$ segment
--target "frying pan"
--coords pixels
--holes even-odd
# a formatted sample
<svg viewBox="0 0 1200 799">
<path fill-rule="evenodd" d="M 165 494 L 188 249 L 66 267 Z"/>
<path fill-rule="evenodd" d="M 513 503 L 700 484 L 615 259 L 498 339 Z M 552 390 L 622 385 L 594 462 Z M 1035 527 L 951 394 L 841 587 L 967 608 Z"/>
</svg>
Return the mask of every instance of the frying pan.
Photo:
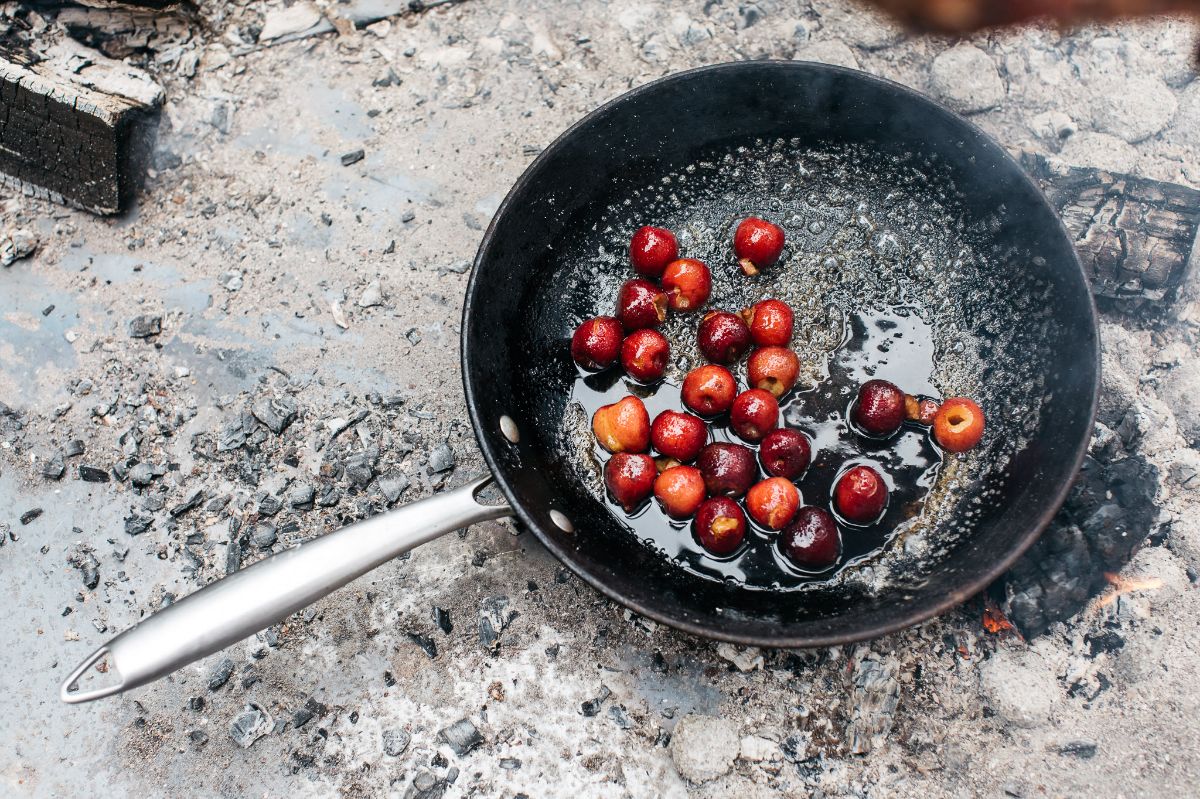
<svg viewBox="0 0 1200 799">
<path fill-rule="evenodd" d="M 590 113 L 550 145 L 514 184 L 482 240 L 467 291 L 462 324 L 462 358 L 467 408 L 491 475 L 305 543 L 228 576 L 154 614 L 93 652 L 67 679 L 60 690 L 63 702 L 84 702 L 142 685 L 275 623 L 369 570 L 443 533 L 489 519 L 514 516 L 584 581 L 639 614 L 699 636 L 750 645 L 793 648 L 840 644 L 874 637 L 930 618 L 982 590 L 1027 549 L 1063 502 L 1091 435 L 1098 387 L 1098 334 L 1092 297 L 1069 237 L 1043 196 L 1002 148 L 969 122 L 908 88 L 852 70 L 814 63 L 765 61 L 718 65 L 673 75 L 634 90 Z M 991 444 L 941 475 L 951 488 L 929 496 L 941 506 L 941 526 L 890 540 L 883 552 L 830 580 L 764 587 L 709 575 L 638 541 L 598 490 L 582 438 L 571 434 L 576 373 L 566 343 L 581 318 L 606 310 L 629 270 L 619 255 L 634 225 L 671 218 L 684 229 L 685 253 L 728 240 L 727 220 L 765 203 L 778 215 L 793 215 L 788 238 L 797 242 L 776 272 L 784 278 L 816 263 L 842 296 L 854 296 L 854 281 L 837 283 L 838 269 L 853 270 L 855 256 L 826 251 L 843 245 L 816 232 L 839 228 L 880 244 L 859 276 L 865 286 L 877 276 L 927 261 L 948 277 L 884 281 L 875 291 L 927 292 L 928 313 L 956 321 L 928 329 L 946 359 L 973 357 L 978 374 L 945 378 L 986 394 Z M 89 667 L 107 657 L 117 683 L 74 687 Z M 839 163 L 819 190 L 795 192 L 794 183 Z M 507 502 L 495 506 L 479 501 L 479 490 L 493 479 Z M 705 250 L 702 257 L 720 263 L 723 254 Z"/>
</svg>

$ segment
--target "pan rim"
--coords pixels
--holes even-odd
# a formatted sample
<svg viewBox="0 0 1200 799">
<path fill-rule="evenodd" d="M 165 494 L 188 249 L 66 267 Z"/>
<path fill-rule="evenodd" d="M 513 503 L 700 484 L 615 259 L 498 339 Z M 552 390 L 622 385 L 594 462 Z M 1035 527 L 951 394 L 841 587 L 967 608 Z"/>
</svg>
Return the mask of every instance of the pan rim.
<svg viewBox="0 0 1200 799">
<path fill-rule="evenodd" d="M 516 515 L 560 562 L 601 594 L 640 615 L 698 637 L 749 646 L 792 649 L 834 646 L 870 640 L 918 625 L 947 612 L 982 591 L 1004 574 L 1038 539 L 1065 502 L 1086 455 L 1097 415 L 1100 384 L 1101 346 L 1098 317 L 1094 294 L 1065 224 L 1036 183 L 1007 150 L 980 127 L 941 102 L 895 81 L 854 69 L 812 61 L 758 60 L 729 62 L 698 67 L 666 75 L 622 93 L 600 105 L 564 130 L 528 165 L 507 192 L 480 241 L 464 297 L 460 339 L 460 359 L 468 413 L 485 462 Z M 1019 174 L 1042 211 L 1050 215 L 1068 248 L 1074 271 L 1088 296 L 1086 321 L 1090 329 L 1094 376 L 1085 430 L 1070 461 L 1069 478 L 1063 481 L 1037 520 L 1010 547 L 1005 556 L 943 596 L 883 622 L 841 632 L 801 635 L 757 635 L 722 630 L 672 615 L 624 595 L 572 558 L 571 552 L 544 531 L 545 522 L 538 519 L 515 496 L 486 431 L 470 376 L 473 371 L 468 332 L 479 286 L 479 269 L 490 247 L 500 219 L 510 213 L 514 198 L 525 188 L 539 168 L 582 129 L 626 101 L 653 92 L 661 86 L 715 72 L 761 69 L 792 70 L 798 68 L 848 77 L 879 86 L 952 118 L 998 156 L 997 160 Z"/>
</svg>

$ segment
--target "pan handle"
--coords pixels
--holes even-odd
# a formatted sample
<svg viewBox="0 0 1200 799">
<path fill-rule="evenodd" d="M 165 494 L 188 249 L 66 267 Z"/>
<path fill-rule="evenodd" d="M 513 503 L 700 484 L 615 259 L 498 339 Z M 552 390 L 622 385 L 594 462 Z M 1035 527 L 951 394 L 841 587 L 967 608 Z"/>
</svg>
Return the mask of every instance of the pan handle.
<svg viewBox="0 0 1200 799">
<path fill-rule="evenodd" d="M 507 504 L 485 506 L 476 499 L 477 492 L 493 479 L 488 475 L 473 479 L 465 485 L 319 537 L 265 559 L 213 583 L 150 616 L 91 654 L 62 684 L 59 697 L 68 704 L 82 703 L 118 693 L 146 684 L 263 629 L 323 597 L 361 575 L 407 551 L 445 533 L 478 522 L 510 516 L 513 511 Z M 115 685 L 71 690 L 85 672 L 105 656 L 120 680 Z"/>
</svg>

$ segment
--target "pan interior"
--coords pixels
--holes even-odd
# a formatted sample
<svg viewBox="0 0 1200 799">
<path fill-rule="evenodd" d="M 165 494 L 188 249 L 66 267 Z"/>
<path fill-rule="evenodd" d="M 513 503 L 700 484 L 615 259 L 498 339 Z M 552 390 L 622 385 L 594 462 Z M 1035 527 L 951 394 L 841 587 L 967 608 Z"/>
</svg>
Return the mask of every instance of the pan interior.
<svg viewBox="0 0 1200 799">
<path fill-rule="evenodd" d="M 1093 338 L 1089 305 L 1080 310 L 1078 269 L 1053 217 L 998 149 L 968 126 L 932 104 L 902 105 L 893 87 L 842 71 L 800 66 L 740 65 L 754 79 L 721 88 L 721 69 L 701 94 L 665 92 L 655 113 L 684 99 L 728 122 L 672 131 L 672 141 L 655 140 L 635 108 L 615 108 L 593 132 L 603 145 L 575 153 L 582 163 L 544 159 L 513 192 L 544 214 L 506 229 L 504 210 L 482 252 L 472 292 L 508 257 L 510 284 L 498 290 L 491 307 L 512 303 L 513 316 L 496 329 L 511 367 L 494 385 L 477 383 L 471 348 L 479 319 L 468 319 L 468 387 L 483 404 L 498 398 L 525 434 L 519 445 L 501 444 L 493 454 L 512 495 L 538 529 L 546 506 L 568 513 L 576 530 L 543 529 L 553 549 L 588 577 L 628 603 L 663 620 L 730 638 L 764 643 L 858 637 L 911 616 L 927 615 L 1012 558 L 1033 535 L 1070 472 L 1084 426 L 1062 423 L 1055 413 L 1086 417 L 1091 406 L 1086 360 Z M 567 350 L 570 333 L 583 318 L 611 312 L 619 285 L 632 276 L 625 250 L 631 233 L 644 223 L 676 230 L 683 254 L 708 262 L 714 274 L 713 306 L 734 310 L 774 295 L 798 309 L 796 343 L 810 383 L 786 409 L 787 423 L 811 431 L 830 411 L 849 404 L 854 387 L 840 373 L 850 350 L 870 371 L 914 393 L 973 396 L 988 412 L 989 430 L 982 447 L 923 470 L 929 497 L 893 513 L 888 535 L 832 576 L 814 580 L 772 566 L 767 543 L 750 569 L 713 568 L 684 530 L 664 529 L 662 516 L 631 523 L 604 496 L 590 425 L 589 399 L 606 390 L 641 392 L 610 375 L 581 383 Z M 756 213 L 782 223 L 790 238 L 782 263 L 751 280 L 740 275 L 729 245 L 737 220 Z M 694 346 L 697 315 L 675 315 L 663 329 L 673 345 L 668 385 L 701 362 Z M 848 437 L 836 458 L 879 460 L 885 451 Z M 745 98 L 782 90 L 798 95 L 782 112 Z M 827 487 L 808 493 L 806 503 L 827 504 Z M 914 123 L 920 114 L 935 122 L 922 131 Z M 778 84 L 781 73 L 808 79 Z M 517 267 L 510 258 L 519 251 L 529 259 Z M 893 105 L 893 119 L 880 112 L 883 102 Z M 585 191 L 563 192 L 563 181 Z"/>
</svg>

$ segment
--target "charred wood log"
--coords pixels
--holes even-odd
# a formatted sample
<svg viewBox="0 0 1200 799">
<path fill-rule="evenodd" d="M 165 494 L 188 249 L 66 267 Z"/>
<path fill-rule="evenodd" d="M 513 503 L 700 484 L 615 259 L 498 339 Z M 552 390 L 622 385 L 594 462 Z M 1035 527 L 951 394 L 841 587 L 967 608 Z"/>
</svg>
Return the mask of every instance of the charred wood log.
<svg viewBox="0 0 1200 799">
<path fill-rule="evenodd" d="M 1191 268 L 1200 222 L 1200 191 L 1183 186 L 1089 168 L 1069 167 L 1032 153 L 1023 153 L 1020 162 L 1037 181 L 1070 232 L 1101 308 L 1116 310 L 1138 310 L 1150 302 L 1170 301 Z"/>
<path fill-rule="evenodd" d="M 1160 15 L 1178 12 L 1200 13 L 1200 0 L 1025 0 L 1021 2 L 986 0 L 873 0 L 874 4 L 884 9 L 912 28 L 947 33 L 963 33 L 985 28 L 1008 26 L 1039 20 L 1048 20 L 1068 25 L 1130 17 Z"/>
<path fill-rule="evenodd" d="M 95 53 L 62 47 L 50 51 L 44 60 L 27 52 L 7 50 L 0 52 L 0 184 L 34 196 L 70 204 L 101 214 L 118 213 L 140 179 L 152 142 L 163 90 L 144 73 Z"/>
</svg>

